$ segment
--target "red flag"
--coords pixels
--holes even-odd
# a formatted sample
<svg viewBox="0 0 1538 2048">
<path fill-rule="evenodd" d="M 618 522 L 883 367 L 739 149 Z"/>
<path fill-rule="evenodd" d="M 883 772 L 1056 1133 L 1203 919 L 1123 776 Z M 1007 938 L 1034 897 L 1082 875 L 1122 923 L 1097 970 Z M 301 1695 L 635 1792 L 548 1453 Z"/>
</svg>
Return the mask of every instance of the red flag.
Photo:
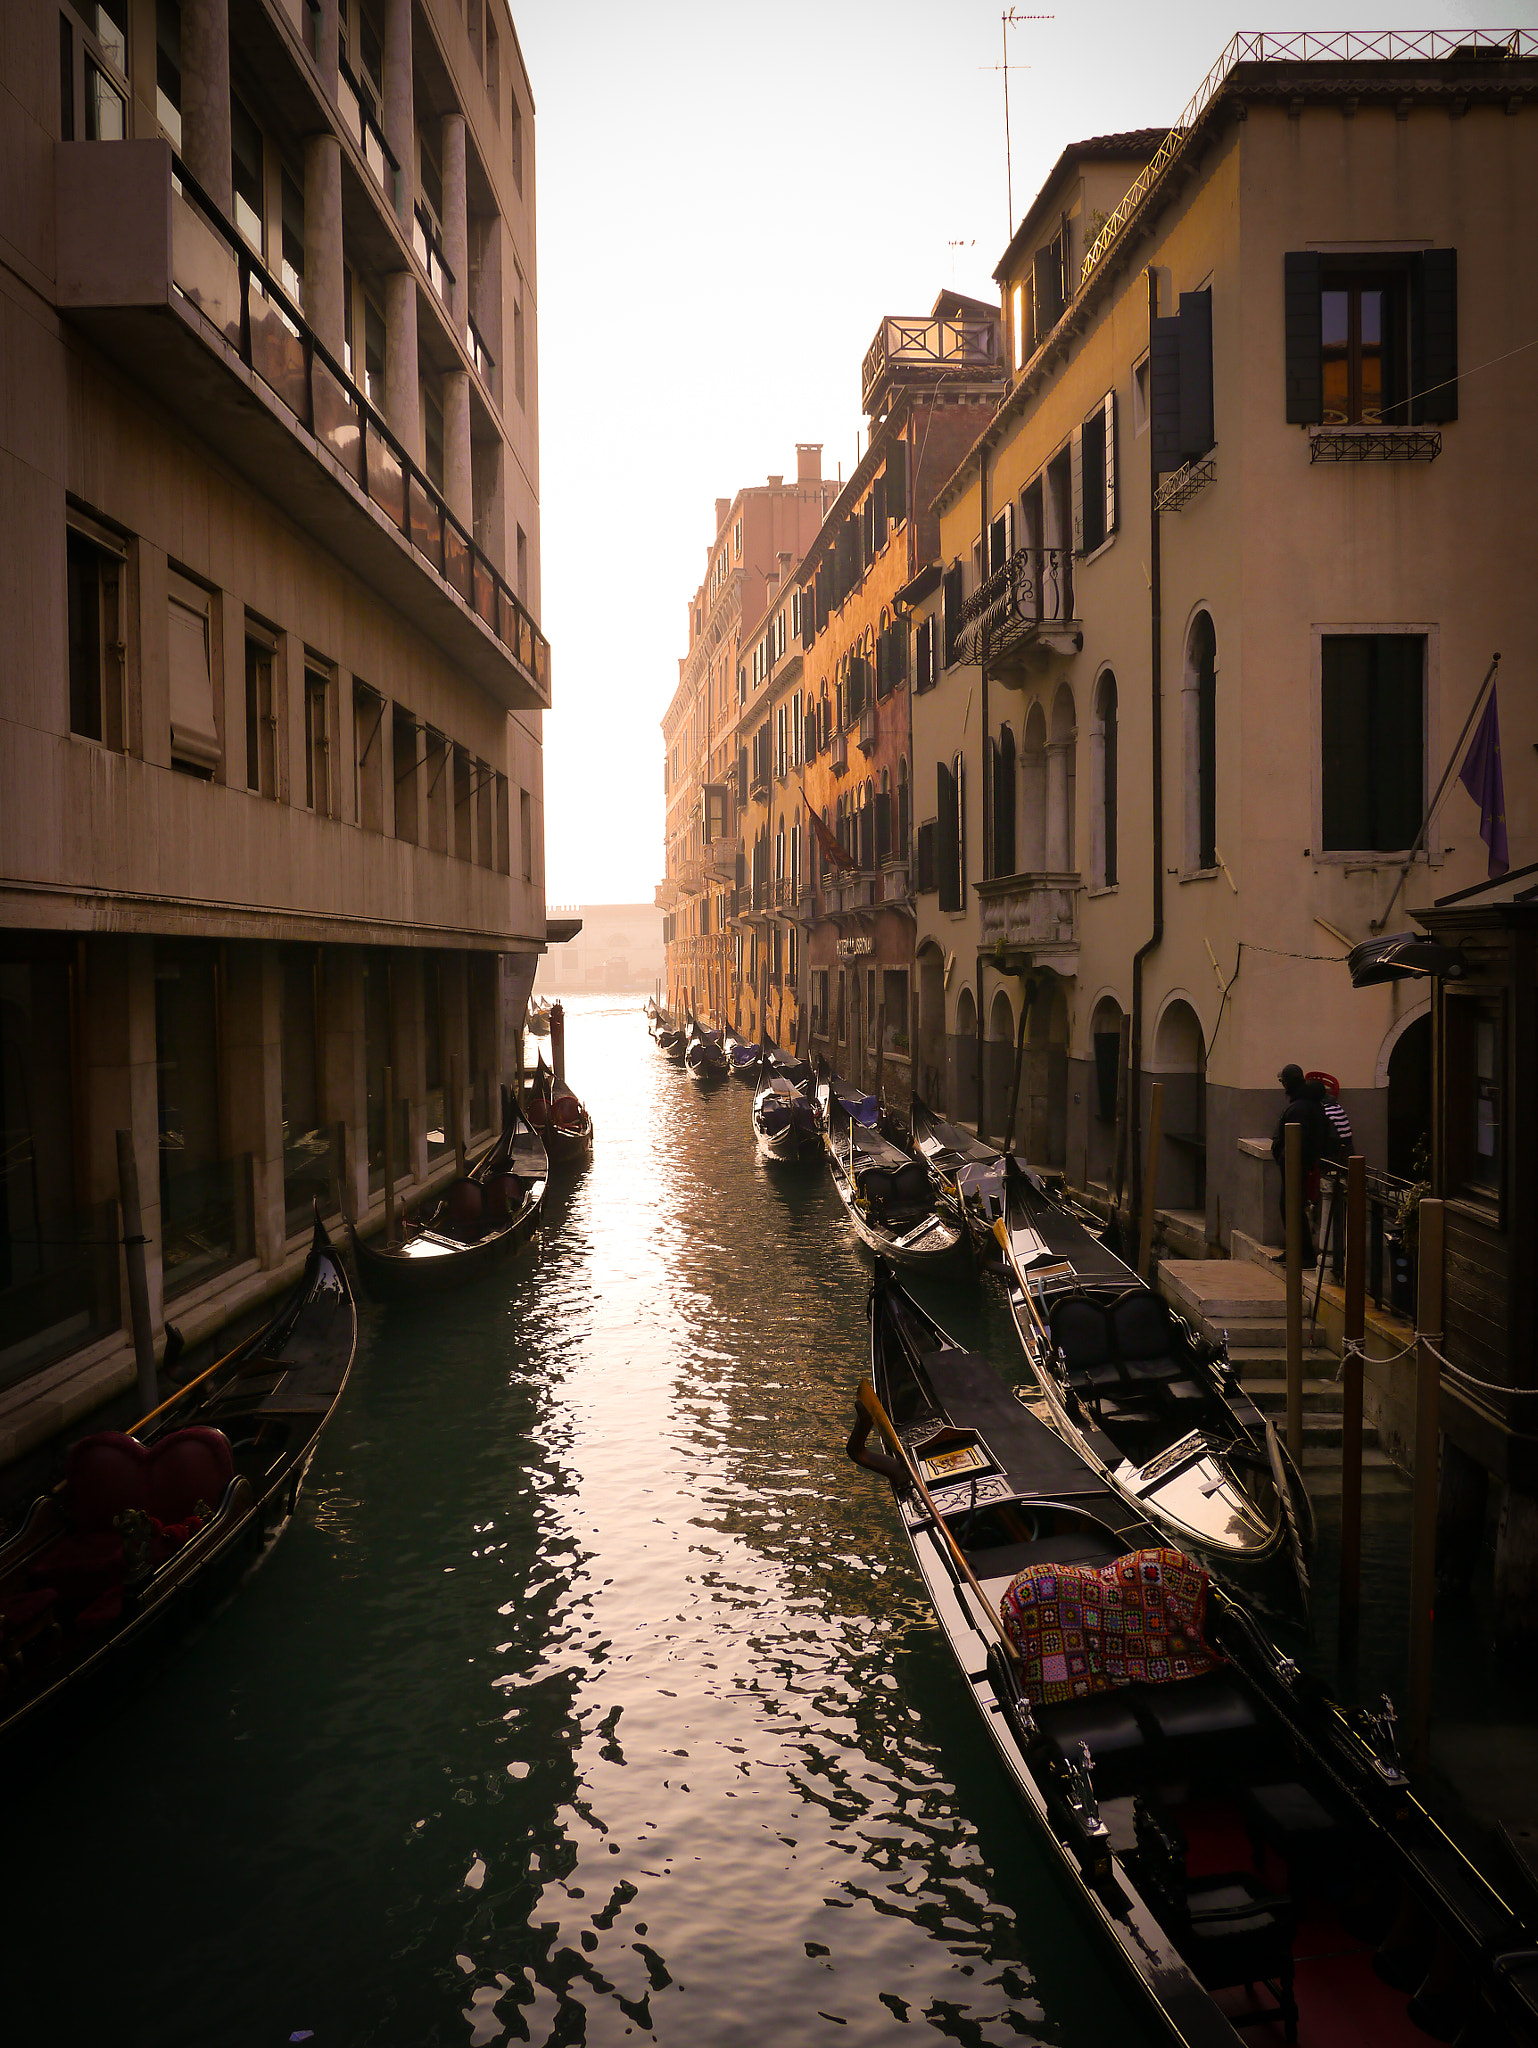
<svg viewBox="0 0 1538 2048">
<path fill-rule="evenodd" d="M 841 847 L 831 831 L 814 809 L 803 793 L 803 799 L 808 810 L 811 826 L 826 862 L 833 867 L 859 871 L 859 859 Z"/>
<path fill-rule="evenodd" d="M 1480 834 L 1488 849 L 1488 877 L 1492 879 L 1508 872 L 1509 866 L 1496 690 L 1492 687 L 1490 698 L 1468 750 L 1459 780 L 1480 805 Z"/>
</svg>

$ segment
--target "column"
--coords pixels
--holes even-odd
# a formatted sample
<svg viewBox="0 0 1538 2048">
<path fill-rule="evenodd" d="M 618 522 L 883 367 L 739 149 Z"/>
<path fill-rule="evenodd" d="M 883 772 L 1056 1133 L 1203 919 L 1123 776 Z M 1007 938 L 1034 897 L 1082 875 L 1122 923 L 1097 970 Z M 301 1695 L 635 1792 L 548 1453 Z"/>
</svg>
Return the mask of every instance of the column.
<svg viewBox="0 0 1538 2048">
<path fill-rule="evenodd" d="M 188 0 L 181 13 L 181 88 L 183 133 L 182 156 L 192 176 L 227 218 L 233 210 L 228 0 Z"/>
<path fill-rule="evenodd" d="M 397 1171 L 420 1183 L 427 1175 L 427 1149 L 425 1109 L 427 1091 L 424 1022 L 424 977 L 421 951 L 410 948 L 394 948 L 391 955 L 394 1010 L 395 1088 L 397 1103 L 403 1096 L 409 1101 L 407 1158 L 397 1165 Z"/>
<path fill-rule="evenodd" d="M 457 1059 L 461 1093 L 461 1114 L 464 1120 L 459 1136 L 467 1141 L 471 1122 L 469 1113 L 472 1084 L 470 1065 L 469 1000 L 469 956 L 462 949 L 438 954 L 442 1004 L 442 1041 L 441 1048 L 446 1117 L 452 1118 L 452 1100 L 450 1089 L 453 1061 Z M 483 1019 L 482 1027 L 487 1039 L 494 1043 L 492 1021 Z M 451 1122 L 445 1127 L 451 1144 L 455 1136 Z"/>
<path fill-rule="evenodd" d="M 423 463 L 423 449 L 420 416 L 416 283 L 410 269 L 389 274 L 385 279 L 386 321 L 385 411 L 388 424 L 416 464 Z"/>
<path fill-rule="evenodd" d="M 387 142 L 399 165 L 398 212 L 409 231 L 416 193 L 412 32 L 412 0 L 386 0 L 383 54 L 384 78 L 383 126 Z"/>
<path fill-rule="evenodd" d="M 259 1265 L 266 1270 L 281 1264 L 286 1239 L 282 1109 L 282 958 L 274 942 L 232 943 L 229 948 L 225 1014 L 225 1108 L 229 1156 L 253 1155 L 253 1249 Z"/>
<path fill-rule="evenodd" d="M 101 935 L 87 941 L 84 999 L 84 1039 L 87 1196 L 92 1205 L 119 1199 L 115 1131 L 131 1129 L 138 1165 L 152 1327 L 159 1332 L 163 1318 L 159 1162 L 159 1111 L 155 1018 L 154 941 L 150 938 Z M 123 1328 L 129 1322 L 125 1259 L 118 1250 L 118 1298 Z"/>
<path fill-rule="evenodd" d="M 317 30 L 316 64 L 324 90 L 333 103 L 337 101 L 339 82 L 339 0 L 321 0 Z"/>
<path fill-rule="evenodd" d="M 463 114 L 455 112 L 443 116 L 441 128 L 441 155 L 444 214 L 443 225 L 446 260 L 455 280 L 452 301 L 462 332 L 466 314 L 470 311 L 466 159 L 466 124 Z"/>
<path fill-rule="evenodd" d="M 305 248 L 304 309 L 313 331 L 340 365 L 344 348 L 343 245 L 340 142 L 330 134 L 311 137 L 306 141 L 304 170 Z"/>
<path fill-rule="evenodd" d="M 367 1075 L 361 950 L 355 947 L 334 946 L 324 950 L 322 975 L 321 1068 L 318 1085 L 325 1121 L 343 1126 L 341 1176 L 343 1209 L 357 1221 L 365 1217 L 369 1208 L 367 1142 Z"/>
<path fill-rule="evenodd" d="M 449 507 L 468 533 L 473 533 L 473 499 L 470 409 L 470 377 L 468 371 L 454 370 L 443 379 L 445 494 Z"/>
<path fill-rule="evenodd" d="M 1070 775 L 1073 747 L 1072 741 L 1051 741 L 1047 749 L 1046 865 L 1049 872 L 1058 873 L 1068 872 L 1071 864 Z"/>
</svg>

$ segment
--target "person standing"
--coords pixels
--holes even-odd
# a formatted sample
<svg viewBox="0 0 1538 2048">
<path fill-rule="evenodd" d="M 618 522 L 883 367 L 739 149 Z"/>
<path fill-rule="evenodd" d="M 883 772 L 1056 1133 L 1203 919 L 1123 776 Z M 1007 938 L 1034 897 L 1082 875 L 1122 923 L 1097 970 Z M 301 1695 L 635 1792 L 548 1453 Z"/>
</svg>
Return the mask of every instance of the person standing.
<svg viewBox="0 0 1538 2048">
<path fill-rule="evenodd" d="M 1306 1080 L 1306 1094 L 1318 1104 L 1326 1120 L 1328 1135 L 1323 1158 L 1342 1170 L 1351 1155 L 1353 1135 L 1350 1119 L 1327 1077 L 1315 1074 Z M 1335 1273 L 1339 1278 L 1344 1218 L 1343 1205 L 1343 1172 L 1330 1176 L 1328 1208 L 1324 1205 L 1322 1191 L 1318 1209 L 1321 1231 L 1334 1262 Z M 1311 1183 L 1316 1188 L 1323 1177 L 1316 1171 Z"/>
<path fill-rule="evenodd" d="M 1293 1062 L 1282 1068 L 1277 1078 L 1288 1099 L 1273 1136 L 1272 1154 L 1282 1173 L 1281 1208 L 1284 1245 L 1286 1236 L 1287 1206 L 1285 1154 L 1287 1124 L 1298 1123 L 1302 1134 L 1302 1161 L 1305 1185 L 1302 1218 L 1304 1264 L 1313 1265 L 1316 1259 L 1308 1205 L 1318 1189 L 1318 1167 L 1335 1135 L 1321 1104 L 1310 1097 L 1302 1068 Z"/>
</svg>

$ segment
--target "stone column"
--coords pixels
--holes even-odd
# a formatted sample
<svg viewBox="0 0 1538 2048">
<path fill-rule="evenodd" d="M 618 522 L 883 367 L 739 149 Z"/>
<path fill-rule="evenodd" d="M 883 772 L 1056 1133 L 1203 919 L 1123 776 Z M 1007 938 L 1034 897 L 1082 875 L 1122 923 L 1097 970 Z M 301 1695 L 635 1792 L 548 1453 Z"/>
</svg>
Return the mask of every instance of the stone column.
<svg viewBox="0 0 1538 2048">
<path fill-rule="evenodd" d="M 231 1156 L 253 1155 L 253 1250 L 259 1264 L 265 1270 L 281 1264 L 286 1236 L 282 1123 L 282 961 L 278 946 L 273 942 L 234 943 L 229 946 L 225 1014 L 225 1111 L 228 1121 L 226 1140 Z"/>
<path fill-rule="evenodd" d="M 415 462 L 423 463 L 423 449 L 420 409 L 416 282 L 410 269 L 389 274 L 385 279 L 386 317 L 385 416 L 392 430 Z"/>
<path fill-rule="evenodd" d="M 327 946 L 323 954 L 319 1092 L 321 1112 L 328 1124 L 342 1124 L 341 1200 L 345 1212 L 358 1221 L 365 1217 L 369 1208 L 367 1118 L 367 1083 L 362 950 L 356 947 Z"/>
<path fill-rule="evenodd" d="M 450 508 L 468 533 L 472 533 L 474 513 L 470 413 L 470 377 L 468 371 L 454 370 L 443 379 L 445 495 Z"/>
<path fill-rule="evenodd" d="M 441 155 L 444 214 L 443 224 L 446 261 L 454 277 L 452 304 L 462 333 L 466 314 L 470 311 L 466 155 L 466 125 L 464 115 L 455 111 L 443 117 L 441 128 Z"/>
<path fill-rule="evenodd" d="M 1068 802 L 1068 773 L 1071 742 L 1049 742 L 1047 751 L 1046 865 L 1049 872 L 1066 873 L 1070 864 L 1070 844 Z"/>
<path fill-rule="evenodd" d="M 85 1056 L 87 1189 L 90 1202 L 118 1201 L 116 1130 L 131 1129 L 138 1165 L 152 1328 L 158 1333 L 164 1320 L 159 1165 L 159 1113 L 155 1015 L 154 942 L 152 938 L 100 935 L 87 941 L 85 1002 Z M 119 1249 L 118 1297 L 124 1329 L 129 1319 L 125 1261 Z"/>
<path fill-rule="evenodd" d="M 408 1158 L 397 1165 L 397 1171 L 420 1183 L 427 1175 L 426 1074 L 424 1018 L 424 978 L 421 951 L 411 948 L 395 948 L 391 954 L 396 1099 L 408 1099 Z"/>
<path fill-rule="evenodd" d="M 339 0 L 321 0 L 317 32 L 316 63 L 325 93 L 335 103 L 338 97 L 339 81 Z"/>
<path fill-rule="evenodd" d="M 305 244 L 304 310 L 314 332 L 339 365 L 343 362 L 344 336 L 343 241 L 340 142 L 332 135 L 319 135 L 305 141 Z"/>
<path fill-rule="evenodd" d="M 182 157 L 193 177 L 227 218 L 233 213 L 228 0 L 188 0 L 181 13 Z"/>
<path fill-rule="evenodd" d="M 399 165 L 398 211 L 401 219 L 410 228 L 416 192 L 412 30 L 412 0 L 386 0 L 383 48 L 384 89 L 383 124 L 386 140 Z"/>
<path fill-rule="evenodd" d="M 462 950 L 440 952 L 438 959 L 442 1002 L 441 1049 L 447 1135 L 453 1143 L 451 1079 L 454 1059 L 458 1061 L 461 1095 L 461 1113 L 465 1123 L 459 1135 L 467 1141 L 470 1127 L 469 1107 L 471 1094 L 468 955 Z M 482 1030 L 495 1042 L 494 1026 L 482 1019 Z"/>
</svg>

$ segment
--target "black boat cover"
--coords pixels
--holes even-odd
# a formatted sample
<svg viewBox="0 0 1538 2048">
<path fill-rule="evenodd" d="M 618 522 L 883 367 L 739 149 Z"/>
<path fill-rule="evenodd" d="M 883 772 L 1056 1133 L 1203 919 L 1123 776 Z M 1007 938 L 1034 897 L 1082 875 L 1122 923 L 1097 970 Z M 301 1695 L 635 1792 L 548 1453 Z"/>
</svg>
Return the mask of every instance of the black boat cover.
<svg viewBox="0 0 1538 2048">
<path fill-rule="evenodd" d="M 1070 1446 L 1024 1408 L 987 1359 L 980 1354 L 950 1349 L 922 1355 L 920 1362 L 941 1407 L 957 1427 L 977 1428 L 1008 1476 L 1012 1489 L 1020 1495 L 1056 1498 L 1091 1495 L 1109 1498 L 1104 1483 Z"/>
</svg>

